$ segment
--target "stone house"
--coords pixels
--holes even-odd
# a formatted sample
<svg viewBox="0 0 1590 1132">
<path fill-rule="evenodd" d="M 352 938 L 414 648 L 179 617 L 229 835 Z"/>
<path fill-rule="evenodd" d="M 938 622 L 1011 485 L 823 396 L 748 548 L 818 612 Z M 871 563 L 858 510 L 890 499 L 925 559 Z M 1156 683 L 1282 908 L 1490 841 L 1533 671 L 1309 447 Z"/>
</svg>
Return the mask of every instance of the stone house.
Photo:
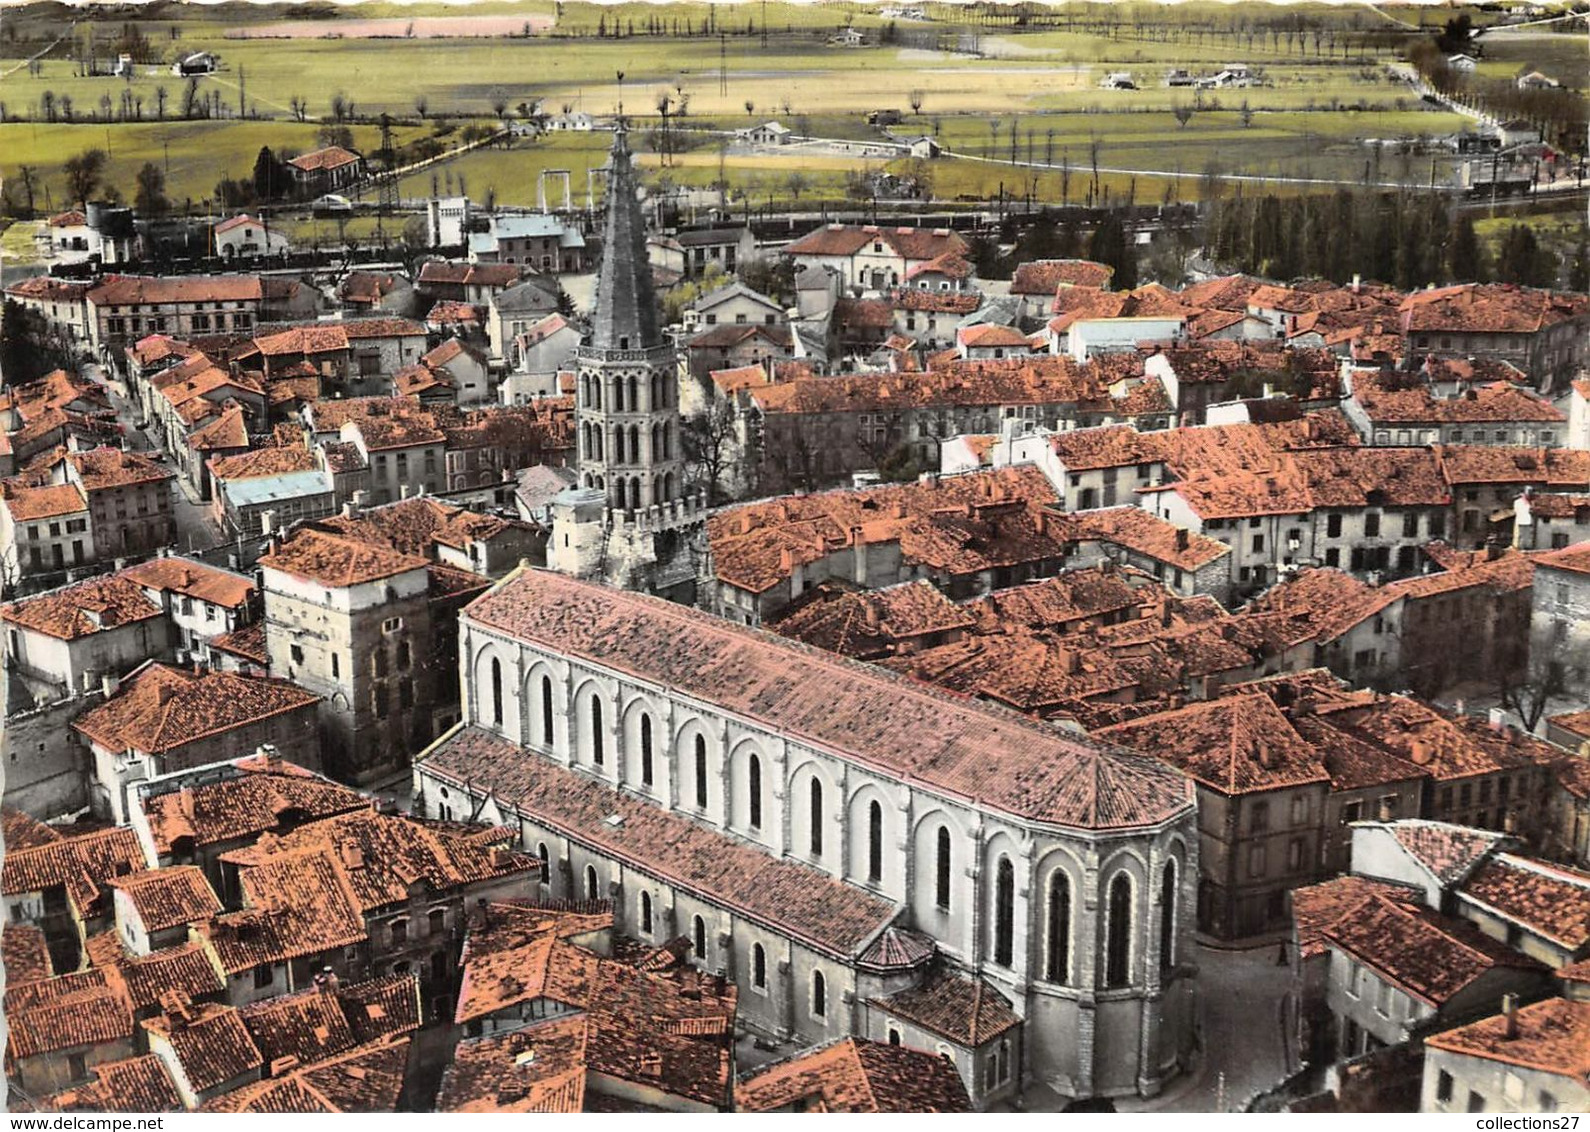
<svg viewBox="0 0 1590 1132">
<path fill-rule="evenodd" d="M 1590 1002 L 1558 997 L 1523 1006 L 1515 996 L 1502 1003 L 1502 1013 L 1430 1036 L 1425 1042 L 1425 1060 L 1420 1112 L 1511 1112 L 1537 1114 L 1583 1111 L 1590 1107 L 1590 1089 L 1578 1067 L 1578 1054 L 1590 1041 Z"/>
</svg>

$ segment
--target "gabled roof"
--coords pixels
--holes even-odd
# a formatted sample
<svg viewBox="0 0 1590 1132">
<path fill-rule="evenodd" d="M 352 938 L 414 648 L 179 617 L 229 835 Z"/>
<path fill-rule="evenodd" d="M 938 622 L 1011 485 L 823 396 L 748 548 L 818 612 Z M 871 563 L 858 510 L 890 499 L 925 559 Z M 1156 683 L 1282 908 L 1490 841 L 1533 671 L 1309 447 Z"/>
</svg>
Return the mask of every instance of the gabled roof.
<svg viewBox="0 0 1590 1132">
<path fill-rule="evenodd" d="M 145 932 L 154 933 L 208 919 L 221 911 L 221 905 L 203 871 L 195 865 L 181 865 L 149 870 L 109 879 L 108 886 L 121 892 L 136 913 Z"/>
<path fill-rule="evenodd" d="M 368 1043 L 323 1061 L 245 1085 L 202 1104 L 202 1112 L 275 1114 L 360 1113 L 395 1112 L 405 1087 L 410 1056 L 410 1039 Z"/>
<path fill-rule="evenodd" d="M 1508 853 L 1499 853 L 1480 863 L 1466 878 L 1459 892 L 1459 901 L 1472 901 L 1548 939 L 1574 955 L 1590 945 L 1590 873 Z"/>
<path fill-rule="evenodd" d="M 225 732 L 251 727 L 282 714 L 308 709 L 320 701 L 317 696 L 288 681 L 212 670 L 197 674 L 153 661 L 130 678 L 115 695 L 77 719 L 72 726 L 97 744 L 115 753 L 134 751 L 157 755 Z"/>
<path fill-rule="evenodd" d="M 653 680 L 773 726 L 787 734 L 918 779 L 934 787 L 1032 820 L 1091 828 L 1115 828 L 1160 823 L 1184 812 L 1192 800 L 1186 781 L 1152 760 L 1078 737 L 1063 736 L 1024 719 L 887 676 L 870 667 L 832 657 L 653 598 L 613 590 L 532 569 L 513 576 L 467 608 L 469 620 L 559 652 Z M 830 691 L 836 686 L 847 690 L 837 703 Z"/>
<path fill-rule="evenodd" d="M 1517 1009 L 1511 1029 L 1505 1016 L 1497 1015 L 1425 1038 L 1426 1047 L 1521 1067 L 1568 1078 L 1582 1088 L 1590 1073 L 1590 1002 L 1553 998 Z"/>
<path fill-rule="evenodd" d="M 185 1107 L 162 1059 L 152 1053 L 92 1066 L 93 1081 L 53 1096 L 40 1106 L 42 1111 L 136 1113 L 185 1112 Z"/>
<path fill-rule="evenodd" d="M 391 550 L 352 538 L 305 527 L 258 560 L 261 566 L 332 587 L 345 587 L 363 584 L 425 568 L 428 563 L 425 559 Z"/>
<path fill-rule="evenodd" d="M 132 566 L 122 572 L 124 576 L 149 589 L 179 594 L 231 609 L 239 609 L 246 605 L 255 592 L 253 582 L 245 576 L 207 564 L 199 560 L 176 556 L 154 558 Z"/>
<path fill-rule="evenodd" d="M 1328 950 L 1326 935 L 1346 918 L 1356 914 L 1371 896 L 1381 896 L 1410 903 L 1418 903 L 1422 893 L 1411 887 L 1349 874 L 1316 884 L 1292 889 L 1291 904 L 1296 943 L 1304 960 L 1324 955 Z"/>
<path fill-rule="evenodd" d="M 1447 916 L 1417 904 L 1372 893 L 1357 909 L 1322 931 L 1327 943 L 1366 965 L 1411 996 L 1438 1009 L 1483 975 L 1499 967 L 1545 972 L 1541 965 L 1491 938 L 1467 921 Z"/>
<path fill-rule="evenodd" d="M 287 163 L 305 172 L 329 171 L 359 162 L 363 159 L 356 153 L 339 146 L 330 146 L 295 157 Z"/>
</svg>

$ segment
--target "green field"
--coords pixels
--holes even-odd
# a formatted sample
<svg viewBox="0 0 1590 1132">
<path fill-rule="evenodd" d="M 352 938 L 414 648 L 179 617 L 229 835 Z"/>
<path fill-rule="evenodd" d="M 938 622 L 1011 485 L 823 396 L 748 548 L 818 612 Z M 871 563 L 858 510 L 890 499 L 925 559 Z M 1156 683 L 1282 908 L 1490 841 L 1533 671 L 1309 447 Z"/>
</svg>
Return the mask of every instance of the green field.
<svg viewBox="0 0 1590 1132">
<path fill-rule="evenodd" d="M 18 165 L 33 165 L 53 207 L 63 203 L 62 161 L 87 147 L 109 150 L 109 181 L 130 198 L 133 174 L 147 160 L 168 169 L 168 195 L 203 203 L 222 177 L 247 177 L 259 147 L 312 148 L 317 124 L 296 121 L 288 106 L 302 99 L 311 119 L 328 113 L 335 93 L 347 94 L 364 123 L 383 112 L 404 118 L 399 143 L 431 129 L 415 112 L 490 121 L 494 102 L 611 114 L 621 98 L 642 132 L 655 126 L 658 95 L 687 93 L 690 122 L 726 130 L 772 116 L 824 138 L 877 138 L 862 118 L 868 109 L 892 106 L 908 114 L 900 133 L 933 133 L 954 152 L 1001 162 L 944 160 L 933 167 L 933 190 L 941 199 L 1009 191 L 1059 200 L 1062 174 L 1011 167 L 1009 127 L 1015 122 L 1020 161 L 1065 163 L 1072 169 L 1068 199 L 1078 201 L 1095 138 L 1101 167 L 1137 171 L 1137 198 L 1190 199 L 1208 168 L 1267 178 L 1377 179 L 1429 180 L 1429 158 L 1375 156 L 1363 139 L 1430 139 L 1462 127 L 1458 116 L 1427 111 L 1382 66 L 1395 56 L 1395 39 L 1367 35 L 1388 23 L 1371 11 L 1299 6 L 1325 30 L 1320 38 L 1263 34 L 1279 10 L 1262 4 L 1194 3 L 1174 6 L 1069 4 L 1052 17 L 1070 26 L 1023 31 L 997 15 L 987 27 L 964 22 L 905 25 L 883 46 L 877 14 L 846 4 L 768 4 L 768 39 L 744 34 L 744 21 L 762 19 L 760 4 L 717 6 L 723 40 L 699 34 L 710 6 L 567 3 L 554 34 L 490 39 L 227 38 L 227 30 L 309 18 L 313 7 L 163 4 L 139 27 L 167 60 L 202 49 L 219 53 L 222 71 L 199 82 L 200 95 L 219 92 L 224 113 L 248 120 L 152 121 L 163 88 L 168 119 L 179 111 L 184 84 L 165 67 L 141 66 L 130 79 L 78 77 L 66 44 L 45 56 L 38 75 L 21 63 L 61 26 L 64 10 L 36 5 L 18 10 L 19 39 L 0 47 L 0 172 L 14 179 Z M 412 200 L 460 178 L 473 197 L 534 204 L 539 170 L 569 169 L 582 196 L 587 169 L 603 161 L 606 137 L 596 132 L 474 153 L 403 180 L 401 194 Z M 841 199 L 846 175 L 867 162 L 792 153 L 728 156 L 721 165 L 730 182 L 754 203 L 783 200 L 793 172 L 804 178 L 806 199 Z M 1499 35 L 1486 39 L 1488 71 L 1511 74 L 1526 63 L 1562 74 L 1574 57 L 1583 74 L 1583 37 Z M 328 10 L 327 30 L 365 18 L 552 16 L 553 2 L 470 5 L 368 3 Z M 1265 68 L 1268 84 L 1251 90 L 1193 91 L 1162 86 L 1169 67 L 1207 72 L 1234 60 Z M 650 179 L 708 185 L 720 175 L 716 141 L 709 140 L 663 169 L 656 155 L 642 154 Z M 609 31 L 658 19 L 691 21 L 696 35 L 589 39 L 600 21 Z M 71 100 L 74 124 L 15 120 L 42 118 L 45 92 Z M 849 48 L 828 43 L 828 33 L 848 21 L 868 31 L 869 46 Z M 1103 91 L 1098 80 L 1115 70 L 1131 70 L 1142 90 Z M 1127 191 L 1133 175 L 1100 174 L 1114 198 Z M 92 31 L 103 50 L 121 24 L 106 20 Z M 368 124 L 354 127 L 357 146 L 374 150 L 376 133 Z M 934 4 L 931 13 L 961 22 L 968 11 Z M 1403 18 L 1434 22 L 1440 13 L 1403 9 Z M 126 98 L 143 120 L 119 121 Z"/>
</svg>

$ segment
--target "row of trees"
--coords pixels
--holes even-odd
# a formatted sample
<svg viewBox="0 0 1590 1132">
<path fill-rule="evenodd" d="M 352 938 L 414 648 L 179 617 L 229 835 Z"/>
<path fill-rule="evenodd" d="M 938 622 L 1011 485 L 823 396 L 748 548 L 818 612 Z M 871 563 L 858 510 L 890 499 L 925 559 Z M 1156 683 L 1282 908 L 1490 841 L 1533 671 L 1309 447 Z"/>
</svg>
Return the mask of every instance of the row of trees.
<svg viewBox="0 0 1590 1132">
<path fill-rule="evenodd" d="M 1543 246 L 1529 226 L 1515 223 L 1504 231 L 1494 254 L 1487 254 L 1470 215 L 1458 209 L 1455 201 L 1437 194 L 1340 190 L 1330 194 L 1283 198 L 1272 195 L 1238 195 L 1214 201 L 1206 219 L 1206 247 L 1211 258 L 1224 266 L 1273 278 L 1321 277 L 1345 284 L 1356 274 L 1410 289 L 1441 283 L 1493 281 L 1545 287 L 1558 286 L 1562 266 L 1556 253 Z M 1584 290 L 1583 251 L 1568 266 L 1568 286 Z"/>
</svg>

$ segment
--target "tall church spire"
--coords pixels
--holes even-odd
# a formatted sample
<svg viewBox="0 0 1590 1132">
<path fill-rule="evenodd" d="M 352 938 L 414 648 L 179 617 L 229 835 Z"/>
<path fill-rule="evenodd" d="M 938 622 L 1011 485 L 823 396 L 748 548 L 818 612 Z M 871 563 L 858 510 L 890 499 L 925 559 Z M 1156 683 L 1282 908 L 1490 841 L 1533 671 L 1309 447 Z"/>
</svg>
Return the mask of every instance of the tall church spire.
<svg viewBox="0 0 1590 1132">
<path fill-rule="evenodd" d="M 646 246 L 646 232 L 637 192 L 638 187 L 623 121 L 616 128 L 608 166 L 606 215 L 600 267 L 596 286 L 595 306 L 588 346 L 594 350 L 648 350 L 664 345 Z"/>
</svg>

